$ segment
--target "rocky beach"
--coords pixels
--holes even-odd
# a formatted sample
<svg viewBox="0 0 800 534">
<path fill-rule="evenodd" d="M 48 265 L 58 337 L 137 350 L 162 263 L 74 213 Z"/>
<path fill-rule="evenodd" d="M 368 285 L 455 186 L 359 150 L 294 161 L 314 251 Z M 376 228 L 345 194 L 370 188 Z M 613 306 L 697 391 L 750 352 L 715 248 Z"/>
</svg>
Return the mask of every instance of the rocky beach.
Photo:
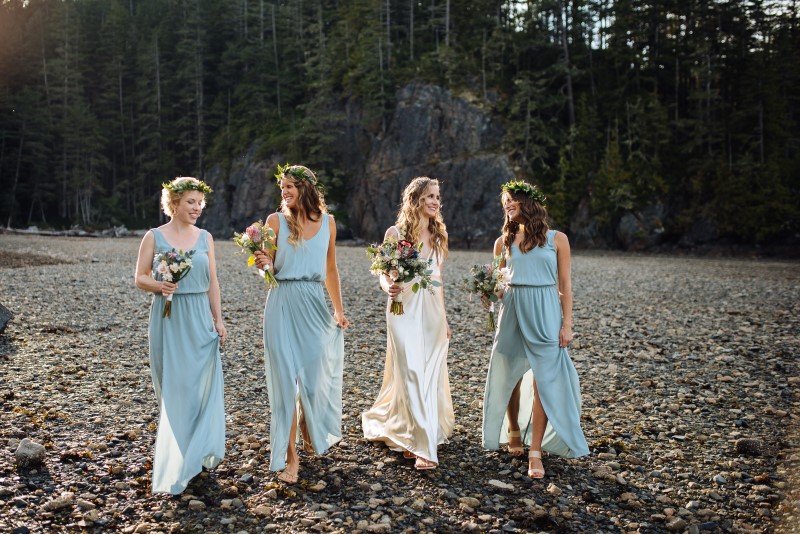
<svg viewBox="0 0 800 534">
<path fill-rule="evenodd" d="M 592 454 L 579 459 L 545 458 L 546 478 L 534 481 L 526 476 L 527 461 L 480 447 L 483 388 L 492 340 L 482 307 L 457 287 L 473 263 L 489 261 L 489 252 L 452 251 L 445 266 L 446 303 L 452 334 L 448 363 L 457 427 L 449 443 L 440 449 L 440 468 L 421 473 L 399 454 L 361 439 L 360 413 L 370 406 L 381 384 L 385 349 L 384 295 L 370 272 L 363 246 L 337 246 L 346 312 L 353 326 L 345 332 L 344 439 L 324 456 L 301 455 L 300 483 L 287 487 L 268 470 L 270 413 L 264 376 L 262 329 L 265 289 L 231 241 L 218 241 L 216 251 L 229 338 L 222 348 L 227 420 L 227 456 L 217 469 L 198 475 L 181 496 L 151 495 L 150 485 L 157 412 L 148 363 L 147 322 L 151 297 L 133 286 L 138 238 L 66 238 L 0 234 L 0 303 L 15 314 L 0 337 L 0 531 L 17 533 L 62 532 L 206 532 L 229 533 L 292 532 L 735 532 L 800 533 L 800 262 L 745 259 L 711 259 L 576 251 L 573 256 L 575 335 L 571 353 L 582 382 L 582 423 Z"/>
</svg>

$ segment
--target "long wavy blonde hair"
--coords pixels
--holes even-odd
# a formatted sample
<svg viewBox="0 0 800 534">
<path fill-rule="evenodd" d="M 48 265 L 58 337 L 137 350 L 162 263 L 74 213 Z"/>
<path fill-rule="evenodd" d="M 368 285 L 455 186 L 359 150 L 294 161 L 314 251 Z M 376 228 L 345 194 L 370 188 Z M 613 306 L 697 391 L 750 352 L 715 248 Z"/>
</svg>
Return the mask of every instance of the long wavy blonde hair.
<svg viewBox="0 0 800 534">
<path fill-rule="evenodd" d="M 419 243 L 423 225 L 423 219 L 419 214 L 424 203 L 424 199 L 430 187 L 439 185 L 438 180 L 427 177 L 415 177 L 404 190 L 402 198 L 402 204 L 396 220 L 396 226 L 404 234 L 404 238 L 414 244 Z M 448 239 L 444 222 L 439 209 L 434 218 L 428 220 L 428 229 L 431 235 L 431 246 L 442 262 L 446 257 L 448 252 Z"/>
<path fill-rule="evenodd" d="M 544 206 L 523 193 L 504 191 L 501 196 L 501 203 L 505 204 L 507 198 L 519 202 L 524 229 L 524 236 L 519 248 L 524 253 L 536 247 L 544 246 L 547 241 L 547 234 L 549 227 L 547 220 L 547 212 Z M 520 224 L 511 220 L 505 214 L 502 232 L 504 248 L 508 251 L 513 243 L 519 230 Z"/>
<path fill-rule="evenodd" d="M 288 242 L 294 246 L 300 242 L 303 230 L 302 225 L 303 220 L 317 221 L 328 212 L 323 193 L 317 187 L 317 178 L 315 173 L 303 165 L 294 165 L 287 168 L 281 176 L 280 181 L 289 180 L 294 184 L 298 191 L 298 197 L 293 211 L 287 206 L 284 200 L 281 201 L 281 211 L 285 216 L 289 230 Z M 291 169 L 302 169 L 307 176 L 313 177 L 313 181 L 309 179 L 296 179 L 292 174 L 285 172 Z"/>
</svg>

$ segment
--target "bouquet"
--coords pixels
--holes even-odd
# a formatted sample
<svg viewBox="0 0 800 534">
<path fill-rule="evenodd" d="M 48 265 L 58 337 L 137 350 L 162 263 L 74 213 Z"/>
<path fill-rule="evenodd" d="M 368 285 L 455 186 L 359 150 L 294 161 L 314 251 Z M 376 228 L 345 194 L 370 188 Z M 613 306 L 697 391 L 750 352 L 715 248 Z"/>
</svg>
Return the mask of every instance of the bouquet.
<svg viewBox="0 0 800 534">
<path fill-rule="evenodd" d="M 242 234 L 234 233 L 234 242 L 242 249 L 241 252 L 250 254 L 246 265 L 251 266 L 255 264 L 255 252 L 261 250 L 277 250 L 275 243 L 276 237 L 275 233 L 270 227 L 259 222 L 255 222 L 246 228 Z M 268 288 L 275 288 L 278 284 L 273 273 L 269 269 L 262 271 L 265 283 Z"/>
<path fill-rule="evenodd" d="M 500 268 L 501 256 L 496 256 L 491 263 L 481 265 L 476 263 L 470 270 L 470 277 L 463 279 L 461 284 L 461 288 L 469 293 L 479 295 L 483 302 L 489 301 L 488 317 L 486 325 L 489 330 L 495 330 L 494 303 L 498 301 L 496 291 L 507 284 L 508 272 L 506 268 Z"/>
<path fill-rule="evenodd" d="M 407 240 L 390 237 L 380 244 L 373 244 L 367 248 L 366 254 L 372 261 L 370 271 L 377 276 L 384 274 L 395 282 L 409 282 L 417 278 L 411 289 L 415 293 L 421 288 L 433 291 L 433 287 L 441 286 L 440 282 L 431 279 L 432 270 L 429 268 L 432 260 L 419 258 L 419 251 L 422 245 L 417 248 Z M 398 295 L 391 300 L 390 313 L 400 316 L 404 313 L 403 309 L 402 296 Z"/>
<path fill-rule="evenodd" d="M 188 274 L 192 267 L 192 255 L 196 252 L 192 250 L 185 252 L 173 249 L 168 251 L 155 254 L 154 263 L 156 264 L 153 275 L 157 280 L 162 281 L 171 282 L 176 284 Z M 166 297 L 165 305 L 162 314 L 162 318 L 171 318 L 171 308 L 173 293 Z"/>
</svg>

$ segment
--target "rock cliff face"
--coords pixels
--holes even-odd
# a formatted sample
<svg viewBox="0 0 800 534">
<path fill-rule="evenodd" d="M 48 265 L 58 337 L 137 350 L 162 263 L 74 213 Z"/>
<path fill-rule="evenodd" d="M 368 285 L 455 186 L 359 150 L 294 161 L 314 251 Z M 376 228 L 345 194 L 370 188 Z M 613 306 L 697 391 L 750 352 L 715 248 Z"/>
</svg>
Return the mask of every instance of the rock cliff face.
<svg viewBox="0 0 800 534">
<path fill-rule="evenodd" d="M 267 214 L 276 210 L 280 203 L 280 189 L 275 185 L 274 174 L 279 157 L 264 160 L 256 158 L 256 147 L 252 147 L 234 163 L 228 177 L 222 168 L 218 166 L 213 167 L 206 176 L 206 182 L 215 190 L 199 224 L 219 238 L 226 239 L 232 237 L 234 231 L 240 232 L 251 223 L 257 220 L 265 220 Z"/>
<path fill-rule="evenodd" d="M 398 91 L 396 107 L 385 136 L 374 141 L 362 174 L 354 180 L 352 203 L 347 210 L 354 234 L 367 240 L 378 240 L 394 221 L 399 205 L 403 188 L 416 176 L 428 176 L 439 180 L 443 206 L 442 210 L 453 247 L 489 246 L 499 232 L 503 220 L 499 198 L 500 185 L 513 177 L 507 157 L 499 151 L 504 131 L 489 113 L 441 88 L 423 84 L 411 84 Z"/>
<path fill-rule="evenodd" d="M 337 207 L 348 214 L 349 228 L 340 230 L 340 235 L 348 235 L 368 241 L 381 239 L 386 229 L 393 224 L 399 205 L 403 188 L 416 176 L 427 176 L 440 180 L 444 217 L 453 247 L 488 247 L 499 234 L 502 218 L 499 196 L 500 185 L 513 177 L 507 156 L 499 151 L 504 131 L 488 112 L 441 88 L 422 84 L 411 84 L 398 91 L 396 108 L 383 137 L 372 136 L 359 126 L 359 109 L 351 103 L 346 108 L 347 123 L 343 125 L 342 139 L 337 149 L 337 156 L 348 173 L 349 193 L 344 205 Z M 281 198 L 272 178 L 275 167 L 281 160 L 280 154 L 265 160 L 256 160 L 256 148 L 251 148 L 234 166 L 227 179 L 223 168 L 214 167 L 207 176 L 207 180 L 216 193 L 204 216 L 203 227 L 225 239 L 278 207 Z"/>
</svg>

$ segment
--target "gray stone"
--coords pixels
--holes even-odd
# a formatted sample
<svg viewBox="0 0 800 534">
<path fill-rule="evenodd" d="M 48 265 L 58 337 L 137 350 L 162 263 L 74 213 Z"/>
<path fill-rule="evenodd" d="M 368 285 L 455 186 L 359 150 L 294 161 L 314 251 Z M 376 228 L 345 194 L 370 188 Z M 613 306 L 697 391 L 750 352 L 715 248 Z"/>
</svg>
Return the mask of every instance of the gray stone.
<svg viewBox="0 0 800 534">
<path fill-rule="evenodd" d="M 0 334 L 4 331 L 8 323 L 13 317 L 13 313 L 0 303 Z"/>
<path fill-rule="evenodd" d="M 46 451 L 44 446 L 29 439 L 30 438 L 24 438 L 19 444 L 16 450 L 15 455 L 16 461 L 18 466 L 26 468 L 41 465 L 45 459 Z"/>
</svg>

